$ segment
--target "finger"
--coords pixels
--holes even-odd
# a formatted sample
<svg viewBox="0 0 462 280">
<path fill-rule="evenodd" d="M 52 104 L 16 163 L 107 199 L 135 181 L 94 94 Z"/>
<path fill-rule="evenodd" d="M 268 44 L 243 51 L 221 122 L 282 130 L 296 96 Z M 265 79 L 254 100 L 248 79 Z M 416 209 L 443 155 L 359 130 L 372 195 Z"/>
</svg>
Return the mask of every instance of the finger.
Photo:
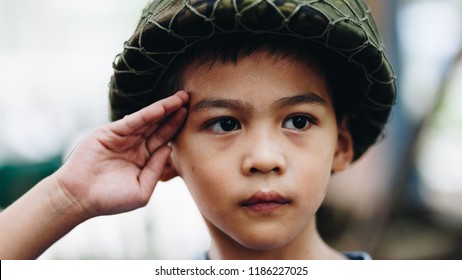
<svg viewBox="0 0 462 280">
<path fill-rule="evenodd" d="M 136 130 L 139 134 L 141 129 L 149 124 L 163 121 L 165 117 L 166 117 L 185 105 L 188 101 L 189 97 L 187 93 L 182 90 L 174 95 L 154 103 L 136 112 L 126 116 L 122 119 L 112 123 L 109 128 L 115 133 L 121 135 L 128 135 L 134 133 Z"/>
<path fill-rule="evenodd" d="M 171 151 L 171 147 L 165 146 L 160 148 L 154 152 L 141 172 L 139 178 L 139 183 L 142 191 L 146 198 L 151 196 L 155 186 L 160 179 L 163 173 L 163 171 Z"/>
<path fill-rule="evenodd" d="M 176 112 L 163 124 L 155 131 L 153 132 L 152 136 L 148 138 L 146 145 L 149 152 L 151 153 L 160 147 L 168 143 L 178 132 L 182 126 L 186 119 L 187 113 L 187 108 L 181 108 Z"/>
<path fill-rule="evenodd" d="M 165 119 L 169 118 L 172 113 L 174 113 L 174 109 L 170 111 L 167 107 L 166 113 L 168 113 L 161 119 L 155 122 L 148 123 L 145 125 L 137 129 L 134 133 L 134 134 L 141 135 L 146 138 L 148 138 L 157 128 L 160 125 L 165 121 Z M 186 105 L 189 99 L 189 95 L 185 92 L 181 91 L 177 93 L 177 96 L 182 99 L 183 105 L 183 106 Z"/>
</svg>

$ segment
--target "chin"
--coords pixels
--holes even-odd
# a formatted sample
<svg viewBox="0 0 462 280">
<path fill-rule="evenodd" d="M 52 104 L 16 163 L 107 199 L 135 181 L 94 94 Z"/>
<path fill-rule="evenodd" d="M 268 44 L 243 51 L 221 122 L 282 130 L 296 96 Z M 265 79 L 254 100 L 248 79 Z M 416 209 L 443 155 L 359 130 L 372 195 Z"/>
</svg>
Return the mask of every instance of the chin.
<svg viewBox="0 0 462 280">
<path fill-rule="evenodd" d="M 265 234 L 265 236 L 261 236 L 261 232 L 260 234 L 253 236 L 248 235 L 243 238 L 240 238 L 236 240 L 239 244 L 249 249 L 262 251 L 267 250 L 273 250 L 278 249 L 283 247 L 292 241 L 292 238 L 286 237 L 285 235 L 270 233 L 272 234 Z"/>
</svg>

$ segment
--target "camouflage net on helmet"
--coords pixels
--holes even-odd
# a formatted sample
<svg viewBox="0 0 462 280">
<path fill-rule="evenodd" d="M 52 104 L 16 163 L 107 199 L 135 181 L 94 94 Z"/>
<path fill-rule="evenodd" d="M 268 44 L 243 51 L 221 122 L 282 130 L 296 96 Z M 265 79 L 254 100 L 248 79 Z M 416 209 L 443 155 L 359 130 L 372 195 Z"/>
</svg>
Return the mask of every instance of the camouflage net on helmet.
<svg viewBox="0 0 462 280">
<path fill-rule="evenodd" d="M 360 99 L 356 100 L 358 110 L 352 116 L 349 125 L 354 138 L 355 158 L 357 158 L 382 135 L 384 126 L 388 120 L 392 105 L 395 103 L 395 78 L 392 68 L 385 55 L 383 45 L 369 8 L 360 0 L 202 0 L 155 0 L 145 10 L 135 33 L 125 44 L 123 52 L 116 57 L 110 92 L 111 119 L 118 119 L 162 98 L 156 90 L 163 76 L 177 56 L 182 54 L 191 46 L 216 35 L 237 32 L 249 32 L 259 34 L 279 34 L 313 42 L 322 45 L 338 54 L 348 62 L 363 70 L 363 75 L 356 80 L 361 84 Z"/>
</svg>

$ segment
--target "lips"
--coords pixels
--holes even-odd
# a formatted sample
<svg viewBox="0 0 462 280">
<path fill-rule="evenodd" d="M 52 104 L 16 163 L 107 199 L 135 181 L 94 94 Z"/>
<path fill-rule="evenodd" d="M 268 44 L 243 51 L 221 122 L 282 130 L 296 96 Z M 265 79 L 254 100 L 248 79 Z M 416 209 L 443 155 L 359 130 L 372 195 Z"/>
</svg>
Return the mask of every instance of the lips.
<svg viewBox="0 0 462 280">
<path fill-rule="evenodd" d="M 291 201 L 275 191 L 266 192 L 258 191 L 251 196 L 247 199 L 241 202 L 241 206 L 256 211 L 271 211 L 276 210 L 290 203 Z"/>
</svg>

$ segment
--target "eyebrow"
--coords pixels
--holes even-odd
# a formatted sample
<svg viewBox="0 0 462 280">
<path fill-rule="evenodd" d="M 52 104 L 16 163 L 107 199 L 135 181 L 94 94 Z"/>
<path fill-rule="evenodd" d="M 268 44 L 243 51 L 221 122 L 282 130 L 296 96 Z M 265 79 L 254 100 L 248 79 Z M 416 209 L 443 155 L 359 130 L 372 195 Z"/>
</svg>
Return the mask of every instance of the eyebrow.
<svg viewBox="0 0 462 280">
<path fill-rule="evenodd" d="M 238 110 L 242 110 L 243 108 L 248 109 L 249 106 L 245 104 L 241 101 L 240 100 L 228 99 L 205 99 L 200 101 L 193 106 L 191 107 L 191 111 L 197 111 L 211 109 L 227 109 L 236 111 Z"/>
<path fill-rule="evenodd" d="M 294 96 L 287 97 L 277 100 L 273 106 L 277 109 L 294 106 L 302 104 L 314 104 L 318 105 L 325 106 L 328 104 L 326 100 L 320 96 L 314 93 L 310 92 L 309 92 L 307 93 L 306 93 Z"/>
<path fill-rule="evenodd" d="M 234 111 L 251 111 L 251 106 L 239 100 L 231 99 L 205 99 L 198 102 L 191 107 L 190 111 L 192 112 L 211 109 L 228 109 Z M 276 109 L 280 109 L 284 108 L 298 105 L 303 104 L 315 104 L 323 106 L 327 106 L 327 101 L 320 96 L 314 93 L 308 92 L 310 93 L 306 93 L 294 96 L 285 97 L 278 100 L 271 106 Z"/>
</svg>

